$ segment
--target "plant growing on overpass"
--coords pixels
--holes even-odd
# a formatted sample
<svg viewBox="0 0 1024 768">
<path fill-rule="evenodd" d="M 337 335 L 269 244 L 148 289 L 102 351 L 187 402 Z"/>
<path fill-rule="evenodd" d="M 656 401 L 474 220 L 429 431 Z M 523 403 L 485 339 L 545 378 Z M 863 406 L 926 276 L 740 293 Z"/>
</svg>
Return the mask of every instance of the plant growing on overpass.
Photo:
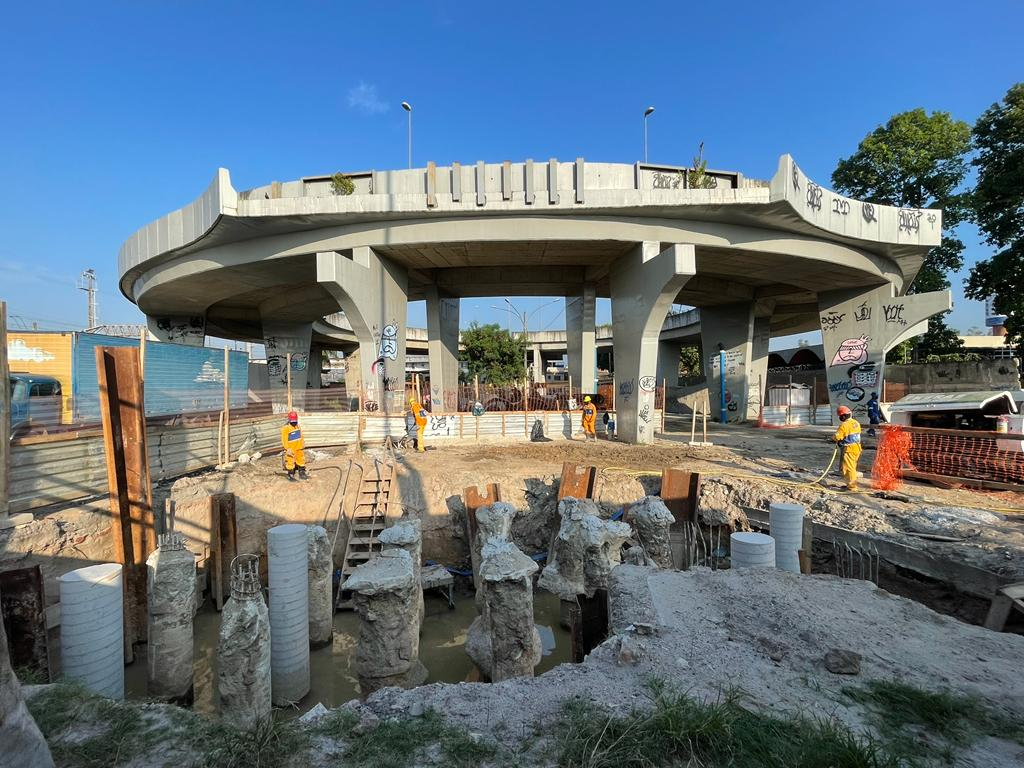
<svg viewBox="0 0 1024 768">
<path fill-rule="evenodd" d="M 355 187 L 353 180 L 348 176 L 340 172 L 336 172 L 331 178 L 331 186 L 334 194 L 346 196 L 353 194 Z"/>
<path fill-rule="evenodd" d="M 707 162 L 703 156 L 704 143 L 700 142 L 698 153 L 693 160 L 693 167 L 689 172 L 688 187 L 692 189 L 705 189 L 717 187 L 717 181 L 714 177 L 707 174 Z"/>
</svg>

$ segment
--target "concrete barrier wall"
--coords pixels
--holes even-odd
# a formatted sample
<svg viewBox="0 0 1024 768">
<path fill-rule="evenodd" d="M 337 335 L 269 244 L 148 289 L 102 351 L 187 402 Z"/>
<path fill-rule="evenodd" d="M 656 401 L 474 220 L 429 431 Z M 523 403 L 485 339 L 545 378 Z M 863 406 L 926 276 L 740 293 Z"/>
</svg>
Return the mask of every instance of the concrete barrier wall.
<svg viewBox="0 0 1024 768">
<path fill-rule="evenodd" d="M 12 446 L 10 496 L 10 513 L 15 513 L 104 494 L 107 490 L 107 466 L 102 434 L 95 430 L 19 440 Z M 503 440 L 528 441 L 535 420 L 541 420 L 546 438 L 556 440 L 579 436 L 582 428 L 580 412 L 489 412 L 479 417 L 466 413 L 431 416 L 425 434 L 427 440 L 447 443 Z M 151 426 L 146 430 L 151 479 L 157 483 L 217 464 L 217 426 Z M 338 412 L 302 414 L 301 419 L 307 448 L 350 445 L 358 441 L 365 445 L 380 445 L 388 435 L 396 440 L 406 434 L 406 417 Z M 232 460 L 242 452 L 273 452 L 280 448 L 281 415 L 270 415 L 232 423 L 230 436 Z M 655 412 L 651 422 L 660 430 L 661 410 Z M 607 428 L 599 419 L 596 430 L 603 435 Z"/>
</svg>

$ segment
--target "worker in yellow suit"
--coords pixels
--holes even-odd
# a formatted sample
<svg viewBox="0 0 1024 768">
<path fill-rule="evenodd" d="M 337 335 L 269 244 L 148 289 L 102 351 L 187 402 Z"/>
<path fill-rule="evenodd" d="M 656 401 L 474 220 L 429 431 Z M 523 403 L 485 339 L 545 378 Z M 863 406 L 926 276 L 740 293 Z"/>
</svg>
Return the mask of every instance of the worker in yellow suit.
<svg viewBox="0 0 1024 768">
<path fill-rule="evenodd" d="M 592 437 L 596 442 L 596 425 L 597 411 L 596 407 L 592 402 L 592 398 L 588 395 L 584 397 L 582 411 L 582 426 L 585 440 L 589 441 Z"/>
<path fill-rule="evenodd" d="M 419 403 L 415 397 L 411 397 L 409 401 L 411 412 L 415 421 L 416 429 L 416 444 L 418 452 L 425 452 L 424 437 L 424 433 L 427 423 L 427 413 L 423 406 Z"/>
<path fill-rule="evenodd" d="M 831 440 L 839 445 L 842 450 L 842 458 L 841 462 L 842 474 L 846 481 L 848 490 L 857 492 L 857 464 L 862 451 L 861 440 L 861 427 L 858 421 L 852 417 L 852 411 L 847 406 L 841 406 L 836 410 L 841 424 L 832 437 Z"/>
<path fill-rule="evenodd" d="M 296 481 L 296 469 L 303 480 L 308 479 L 304 454 L 304 441 L 301 430 L 298 424 L 298 416 L 295 410 L 289 412 L 287 416 L 288 422 L 281 430 L 281 440 L 285 467 L 290 481 Z"/>
</svg>

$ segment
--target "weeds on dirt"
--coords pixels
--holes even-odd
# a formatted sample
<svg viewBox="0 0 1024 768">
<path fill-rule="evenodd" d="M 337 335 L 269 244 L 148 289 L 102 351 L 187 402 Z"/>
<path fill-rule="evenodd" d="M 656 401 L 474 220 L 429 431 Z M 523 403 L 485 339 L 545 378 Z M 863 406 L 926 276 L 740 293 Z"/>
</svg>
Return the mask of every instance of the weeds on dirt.
<svg viewBox="0 0 1024 768">
<path fill-rule="evenodd" d="M 146 722 L 142 711 L 136 706 L 95 696 L 76 683 L 63 682 L 48 687 L 27 701 L 28 708 L 48 743 L 56 763 L 69 768 L 99 768 L 126 764 L 145 752 L 161 738 L 153 725 Z"/>
<path fill-rule="evenodd" d="M 904 764 L 872 738 L 858 736 L 838 722 L 797 717 L 785 720 L 743 709 L 736 693 L 727 693 L 714 702 L 698 701 L 670 689 L 663 682 L 653 681 L 648 684 L 653 707 L 648 711 L 636 711 L 624 716 L 610 715 L 588 701 L 570 700 L 564 707 L 557 740 L 558 764 L 564 768 L 646 768 L 653 765 L 683 765 L 740 768 L 899 768 Z"/>
<path fill-rule="evenodd" d="M 199 765 L 204 768 L 278 768 L 292 764 L 305 764 L 309 762 L 303 757 L 308 746 L 308 736 L 295 724 L 272 717 L 261 721 L 254 729 L 242 730 L 219 723 L 205 722 L 192 736 L 193 745 L 200 756 Z"/>
<path fill-rule="evenodd" d="M 947 691 L 935 692 L 923 690 L 903 683 L 888 681 L 872 681 L 861 687 L 847 687 L 843 689 L 844 695 L 865 707 L 871 719 L 871 724 L 893 750 L 912 756 L 952 763 L 955 749 L 969 746 L 984 736 L 992 736 L 1024 744 L 1024 720 L 998 712 L 977 698 Z"/>
<path fill-rule="evenodd" d="M 371 731 L 353 736 L 341 756 L 343 766 L 373 766 L 377 768 L 404 768 L 408 766 L 434 763 L 451 768 L 471 768 L 495 759 L 498 754 L 497 746 L 489 742 L 475 741 L 466 730 L 449 725 L 440 715 L 433 711 L 428 711 L 421 717 L 403 720 L 384 721 Z"/>
</svg>

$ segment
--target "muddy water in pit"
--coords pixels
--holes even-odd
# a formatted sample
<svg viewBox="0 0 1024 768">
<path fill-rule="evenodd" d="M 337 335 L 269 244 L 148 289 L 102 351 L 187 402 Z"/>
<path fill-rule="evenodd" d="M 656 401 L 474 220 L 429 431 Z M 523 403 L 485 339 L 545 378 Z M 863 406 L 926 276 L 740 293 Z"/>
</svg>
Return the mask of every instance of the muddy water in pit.
<svg viewBox="0 0 1024 768">
<path fill-rule="evenodd" d="M 426 598 L 426 614 L 421 634 L 419 655 L 429 674 L 427 683 L 473 681 L 478 679 L 475 666 L 465 652 L 466 631 L 477 615 L 473 594 L 457 596 L 454 609 L 449 609 L 446 599 L 427 593 Z M 360 696 L 353 659 L 359 631 L 359 618 L 353 611 L 338 612 L 334 618 L 334 636 L 331 646 L 310 651 L 311 690 L 296 709 L 282 711 L 284 717 L 300 715 L 320 701 L 330 709 Z M 194 711 L 214 716 L 218 713 L 216 659 L 220 616 L 207 601 L 195 618 Z M 536 592 L 534 598 L 534 617 L 543 644 L 543 657 L 535 671 L 538 675 L 570 659 L 570 634 L 559 625 L 560 600 L 547 592 Z M 135 663 L 125 668 L 126 697 L 133 699 L 146 699 L 146 648 L 139 646 Z"/>
</svg>

